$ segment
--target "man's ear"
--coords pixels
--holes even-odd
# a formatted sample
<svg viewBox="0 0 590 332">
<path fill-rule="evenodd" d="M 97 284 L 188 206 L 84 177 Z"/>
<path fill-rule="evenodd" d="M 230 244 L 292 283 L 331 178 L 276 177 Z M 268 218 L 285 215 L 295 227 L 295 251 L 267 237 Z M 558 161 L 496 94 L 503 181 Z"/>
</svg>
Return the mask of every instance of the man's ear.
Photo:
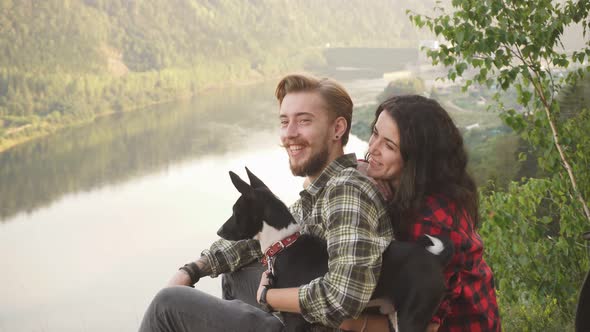
<svg viewBox="0 0 590 332">
<path fill-rule="evenodd" d="M 346 131 L 348 127 L 348 123 L 346 119 L 343 117 L 339 117 L 335 119 L 334 124 L 334 137 L 336 140 L 340 140 Z"/>
</svg>

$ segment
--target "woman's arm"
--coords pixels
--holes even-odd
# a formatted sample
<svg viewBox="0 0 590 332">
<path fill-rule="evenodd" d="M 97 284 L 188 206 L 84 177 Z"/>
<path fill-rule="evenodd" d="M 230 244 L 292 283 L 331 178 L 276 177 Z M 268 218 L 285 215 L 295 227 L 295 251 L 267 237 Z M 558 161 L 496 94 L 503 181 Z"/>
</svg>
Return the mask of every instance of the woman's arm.
<svg viewBox="0 0 590 332">
<path fill-rule="evenodd" d="M 382 332 L 390 332 L 389 324 L 387 316 L 381 315 L 363 315 L 356 319 L 347 319 L 340 325 L 340 329 L 348 331 L 361 332 L 369 331 Z M 435 323 L 430 323 L 427 328 L 425 332 L 437 332 L 440 325 Z"/>
<path fill-rule="evenodd" d="M 413 223 L 409 227 L 407 240 L 411 241 L 415 241 L 424 234 L 436 236 L 444 236 L 450 239 L 455 249 L 452 259 L 443 272 L 447 289 L 447 293 L 431 321 L 432 325 L 441 325 L 450 311 L 451 301 L 461 295 L 463 281 L 458 269 L 465 265 L 465 254 L 459 248 L 465 247 L 467 238 L 461 230 L 455 227 L 448 201 L 436 196 L 427 198 L 426 204 L 427 209 L 424 209 L 421 216 Z"/>
</svg>

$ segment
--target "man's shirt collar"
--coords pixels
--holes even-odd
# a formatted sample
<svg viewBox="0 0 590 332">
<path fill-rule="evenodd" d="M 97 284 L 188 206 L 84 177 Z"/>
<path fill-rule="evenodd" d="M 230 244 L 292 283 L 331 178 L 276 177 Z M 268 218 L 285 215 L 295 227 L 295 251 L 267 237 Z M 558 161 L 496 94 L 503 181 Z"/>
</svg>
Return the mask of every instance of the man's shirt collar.
<svg viewBox="0 0 590 332">
<path fill-rule="evenodd" d="M 357 168 L 357 162 L 356 155 L 353 153 L 349 154 L 345 154 L 339 157 L 330 163 L 320 174 L 316 180 L 312 183 L 304 190 L 300 193 L 306 192 L 312 196 L 314 196 L 324 188 L 330 179 L 339 174 L 343 169 L 352 167 Z"/>
</svg>

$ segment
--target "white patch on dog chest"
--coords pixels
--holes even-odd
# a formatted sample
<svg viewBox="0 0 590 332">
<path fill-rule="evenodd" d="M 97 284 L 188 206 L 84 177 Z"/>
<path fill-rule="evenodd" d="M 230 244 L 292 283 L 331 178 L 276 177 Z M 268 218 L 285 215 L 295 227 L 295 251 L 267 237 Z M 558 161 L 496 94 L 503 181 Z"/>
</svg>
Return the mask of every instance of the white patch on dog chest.
<svg viewBox="0 0 590 332">
<path fill-rule="evenodd" d="M 260 242 L 261 251 L 264 253 L 268 248 L 276 242 L 281 240 L 295 233 L 300 230 L 300 226 L 294 222 L 287 227 L 282 229 L 277 229 L 271 226 L 265 221 L 263 221 L 263 226 L 261 231 L 255 236 Z"/>
</svg>

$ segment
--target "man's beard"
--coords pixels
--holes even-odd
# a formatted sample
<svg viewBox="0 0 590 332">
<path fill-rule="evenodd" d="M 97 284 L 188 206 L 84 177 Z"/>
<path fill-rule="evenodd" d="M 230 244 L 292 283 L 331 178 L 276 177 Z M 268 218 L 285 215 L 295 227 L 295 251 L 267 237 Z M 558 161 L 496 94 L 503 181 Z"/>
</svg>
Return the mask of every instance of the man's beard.
<svg viewBox="0 0 590 332">
<path fill-rule="evenodd" d="M 323 169 L 326 165 L 329 157 L 329 151 L 327 146 L 324 146 L 323 150 L 319 151 L 320 152 L 314 154 L 306 161 L 300 165 L 294 165 L 289 161 L 290 166 L 293 176 L 301 176 L 318 175 Z"/>
</svg>

